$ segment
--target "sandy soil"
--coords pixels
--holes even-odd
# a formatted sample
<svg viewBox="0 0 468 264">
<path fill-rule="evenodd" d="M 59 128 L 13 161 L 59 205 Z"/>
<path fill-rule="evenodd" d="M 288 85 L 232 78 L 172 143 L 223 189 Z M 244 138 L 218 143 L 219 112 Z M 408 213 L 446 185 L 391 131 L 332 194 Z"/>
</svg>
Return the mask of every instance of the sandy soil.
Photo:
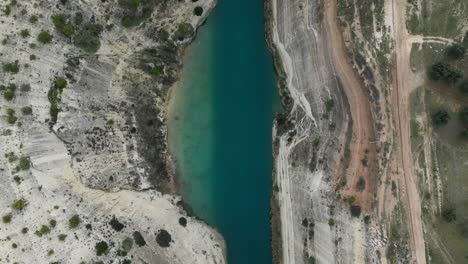
<svg viewBox="0 0 468 264">
<path fill-rule="evenodd" d="M 417 185 L 417 175 L 415 175 L 411 146 L 410 131 L 410 114 L 409 101 L 411 90 L 417 87 L 417 80 L 410 68 L 411 37 L 408 32 L 406 26 L 406 2 L 398 1 L 393 1 L 393 18 L 394 36 L 396 44 L 395 49 L 394 79 L 393 84 L 392 100 L 394 107 L 393 112 L 396 129 L 397 148 L 394 161 L 397 170 L 400 188 L 401 198 L 405 205 L 408 218 L 410 237 L 410 245 L 415 263 L 426 263 L 423 227 L 421 216 L 421 205 Z"/>
</svg>

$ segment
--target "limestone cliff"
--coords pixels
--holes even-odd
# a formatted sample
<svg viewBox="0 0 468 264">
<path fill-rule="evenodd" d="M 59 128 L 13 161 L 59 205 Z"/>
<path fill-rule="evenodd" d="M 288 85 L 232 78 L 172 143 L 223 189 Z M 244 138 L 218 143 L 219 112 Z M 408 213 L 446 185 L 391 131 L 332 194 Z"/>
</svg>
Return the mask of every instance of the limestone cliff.
<svg viewBox="0 0 468 264">
<path fill-rule="evenodd" d="M 174 195 L 172 166 L 166 148 L 165 102 L 167 90 L 178 79 L 184 48 L 194 37 L 197 29 L 215 5 L 214 0 L 182 1 L 151 0 L 131 1 L 64 0 L 56 1 L 1 2 L 0 32 L 2 32 L 0 85 L 4 97 L 0 101 L 2 114 L 0 143 L 1 211 L 4 220 L 0 227 L 0 263 L 95 263 L 101 262 L 130 263 L 224 263 L 224 241 L 217 232 L 184 212 L 179 197 Z"/>
</svg>

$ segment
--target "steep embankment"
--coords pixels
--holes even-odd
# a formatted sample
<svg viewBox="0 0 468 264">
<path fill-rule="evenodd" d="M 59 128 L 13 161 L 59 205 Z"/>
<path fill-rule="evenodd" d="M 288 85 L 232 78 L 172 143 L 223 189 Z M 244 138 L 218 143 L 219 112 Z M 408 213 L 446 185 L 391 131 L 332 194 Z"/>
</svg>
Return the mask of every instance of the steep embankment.
<svg viewBox="0 0 468 264">
<path fill-rule="evenodd" d="M 360 82 L 346 59 L 344 48 L 339 35 L 334 7 L 327 3 L 295 0 L 285 1 L 270 0 L 266 2 L 268 37 L 279 77 L 280 91 L 286 111 L 277 118 L 274 130 L 274 191 L 272 201 L 273 214 L 272 221 L 274 239 L 273 244 L 275 263 L 306 263 L 315 260 L 321 263 L 331 263 L 345 261 L 363 263 L 367 260 L 365 251 L 367 227 L 360 218 L 362 207 L 367 211 L 372 207 L 373 185 L 374 148 L 370 142 L 374 139 L 372 115 Z M 343 197 L 336 192 L 343 184 L 347 187 L 342 190 Z M 360 177 L 365 178 L 364 186 L 357 186 Z M 344 143 L 350 140 L 349 147 Z M 341 198 L 347 198 L 347 204 Z"/>
<path fill-rule="evenodd" d="M 171 195 L 164 195 L 154 189 L 170 191 L 171 173 L 165 150 L 166 139 L 164 112 L 166 90 L 176 79 L 181 66 L 181 53 L 216 2 L 209 0 L 193 3 L 188 1 L 152 6 L 153 1 L 140 1 L 137 7 L 121 0 L 118 5 L 101 1 L 73 1 L 1 2 L 0 30 L 4 33 L 5 39 L 0 47 L 2 68 L 0 75 L 3 97 L 0 102 L 2 111 L 0 144 L 1 212 L 3 222 L 0 228 L 0 262 L 39 263 L 69 263 L 110 261 L 144 263 L 225 263 L 223 237 L 203 223 L 188 215 L 178 205 L 181 198 Z"/>
</svg>

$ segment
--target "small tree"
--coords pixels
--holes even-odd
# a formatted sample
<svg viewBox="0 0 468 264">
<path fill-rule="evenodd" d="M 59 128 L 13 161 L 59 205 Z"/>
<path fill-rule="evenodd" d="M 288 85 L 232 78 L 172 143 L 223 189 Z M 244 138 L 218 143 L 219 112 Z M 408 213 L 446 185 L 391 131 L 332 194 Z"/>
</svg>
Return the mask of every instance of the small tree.
<svg viewBox="0 0 468 264">
<path fill-rule="evenodd" d="M 107 255 L 109 251 L 109 249 L 108 244 L 104 241 L 100 241 L 102 242 L 97 242 L 95 245 L 96 255 L 98 256 Z"/>
<path fill-rule="evenodd" d="M 447 222 L 454 222 L 452 221 L 456 220 L 456 216 L 455 209 L 453 208 L 447 208 L 442 211 L 442 215 L 443 219 Z"/>
<path fill-rule="evenodd" d="M 23 210 L 26 206 L 27 204 L 25 200 L 24 199 L 20 199 L 15 201 L 11 204 L 11 208 L 14 210 Z"/>
<path fill-rule="evenodd" d="M 468 95 L 468 80 L 466 80 L 460 84 L 459 89 L 460 92 L 465 95 Z"/>
<path fill-rule="evenodd" d="M 55 87 L 61 90 L 65 88 L 66 88 L 67 84 L 67 81 L 63 78 L 58 78 L 55 83 Z"/>
<path fill-rule="evenodd" d="M 459 116 L 461 120 L 462 121 L 467 124 L 468 124 L 468 108 L 464 108 L 459 114 Z"/>
<path fill-rule="evenodd" d="M 433 115 L 433 121 L 436 126 L 442 126 L 446 125 L 449 121 L 450 120 L 450 116 L 446 110 L 441 109 Z"/>
<path fill-rule="evenodd" d="M 79 215 L 73 215 L 69 220 L 69 228 L 75 228 L 79 225 L 81 221 Z"/>
<path fill-rule="evenodd" d="M 465 56 L 466 52 L 466 48 L 461 45 L 457 43 L 454 44 L 447 48 L 447 56 L 452 59 L 455 60 L 459 60 L 463 58 Z"/>
<path fill-rule="evenodd" d="M 53 38 L 49 33 L 48 31 L 41 31 L 43 32 L 39 33 L 38 37 L 38 41 L 42 43 L 43 44 L 47 44 L 51 43 Z"/>
</svg>

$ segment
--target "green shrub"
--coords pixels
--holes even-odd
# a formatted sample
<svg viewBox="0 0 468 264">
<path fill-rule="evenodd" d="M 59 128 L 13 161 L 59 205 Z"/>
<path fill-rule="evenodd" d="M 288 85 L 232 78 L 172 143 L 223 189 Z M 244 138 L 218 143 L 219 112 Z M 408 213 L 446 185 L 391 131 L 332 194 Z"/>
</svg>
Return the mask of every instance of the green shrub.
<svg viewBox="0 0 468 264">
<path fill-rule="evenodd" d="M 11 13 L 11 8 L 8 4 L 3 11 L 4 11 L 5 16 L 9 16 Z"/>
<path fill-rule="evenodd" d="M 12 218 L 12 214 L 10 213 L 5 215 L 2 217 L 2 222 L 5 223 L 10 223 Z"/>
<path fill-rule="evenodd" d="M 79 215 L 75 214 L 77 215 L 73 215 L 69 220 L 69 228 L 74 228 L 78 227 L 81 222 L 81 220 L 79 216 Z"/>
<path fill-rule="evenodd" d="M 19 158 L 13 153 L 15 152 L 10 152 L 6 154 L 5 155 L 5 156 L 8 160 L 10 163 L 14 162 Z"/>
<path fill-rule="evenodd" d="M 436 126 L 442 126 L 446 125 L 449 121 L 450 120 L 450 116 L 446 110 L 441 109 L 433 115 L 433 121 Z"/>
<path fill-rule="evenodd" d="M 466 48 L 461 45 L 457 43 L 454 44 L 447 48 L 447 53 L 448 57 L 455 60 L 459 60 L 463 58 L 465 56 L 466 52 Z"/>
<path fill-rule="evenodd" d="M 32 15 L 31 17 L 30 15 L 29 22 L 33 24 L 34 24 L 38 21 L 38 17 L 36 15 Z"/>
<path fill-rule="evenodd" d="M 83 23 L 83 18 L 82 14 L 78 12 L 78 13 L 75 14 L 74 21 L 75 25 L 79 26 L 80 25 Z"/>
<path fill-rule="evenodd" d="M 58 236 L 58 240 L 61 241 L 65 241 L 65 240 L 67 236 L 66 234 L 59 234 Z"/>
<path fill-rule="evenodd" d="M 22 84 L 20 87 L 20 91 L 23 92 L 28 92 L 32 89 L 31 88 L 30 84 Z"/>
<path fill-rule="evenodd" d="M 74 35 L 75 31 L 74 27 L 70 24 L 68 15 L 63 14 L 60 14 L 52 16 L 53 25 L 54 24 L 57 30 L 67 37 L 71 37 Z"/>
<path fill-rule="evenodd" d="M 443 219 L 447 222 L 451 222 L 455 221 L 457 217 L 456 216 L 455 209 L 453 208 L 447 208 L 442 211 L 442 215 Z"/>
<path fill-rule="evenodd" d="M 329 225 L 331 226 L 335 225 L 335 222 L 333 218 L 330 218 L 328 222 Z"/>
<path fill-rule="evenodd" d="M 141 0 L 119 0 L 119 5 L 123 8 L 129 9 L 133 11 L 136 11 L 138 8 L 141 2 Z"/>
<path fill-rule="evenodd" d="M 55 87 L 61 90 L 65 88 L 66 88 L 67 84 L 67 81 L 63 78 L 58 78 L 55 83 Z"/>
<path fill-rule="evenodd" d="M 49 221 L 49 224 L 52 228 L 56 227 L 57 222 L 55 221 L 57 220 L 53 219 Z"/>
<path fill-rule="evenodd" d="M 54 254 L 55 253 L 53 249 L 49 249 L 47 253 L 48 256 L 50 256 Z"/>
<path fill-rule="evenodd" d="M 335 104 L 333 99 L 328 99 L 325 103 L 326 111 L 329 112 L 332 110 Z"/>
<path fill-rule="evenodd" d="M 36 236 L 42 237 L 42 236 L 50 233 L 50 228 L 48 226 L 44 225 L 42 225 L 40 229 L 35 231 L 35 235 L 38 235 Z"/>
<path fill-rule="evenodd" d="M 14 74 L 18 73 L 20 69 L 20 67 L 18 63 L 18 61 L 16 61 L 12 63 L 4 63 L 2 68 L 4 72 L 8 72 Z"/>
<path fill-rule="evenodd" d="M 98 256 L 107 255 L 109 251 L 109 249 L 108 244 L 104 241 L 100 241 L 102 242 L 97 242 L 95 245 L 96 255 Z"/>
<path fill-rule="evenodd" d="M 124 27 L 131 27 L 139 25 L 141 23 L 141 19 L 137 18 L 139 17 L 135 17 L 128 15 L 122 17 L 121 22 Z"/>
<path fill-rule="evenodd" d="M 43 44 L 48 44 L 52 42 L 53 38 L 48 31 L 41 31 L 43 32 L 39 33 L 38 37 L 38 41 L 42 43 Z"/>
<path fill-rule="evenodd" d="M 88 53 L 94 53 L 98 51 L 100 47 L 100 35 L 102 31 L 102 26 L 98 25 L 99 24 L 88 23 L 77 33 L 74 39 L 74 45 L 78 47 L 84 51 Z"/>
<path fill-rule="evenodd" d="M 175 33 L 174 34 L 174 40 L 177 40 L 182 41 L 190 37 L 194 34 L 194 30 L 191 24 L 187 23 L 180 23 Z"/>
<path fill-rule="evenodd" d="M 7 122 L 10 124 L 14 124 L 17 120 L 17 116 L 16 118 L 14 109 L 10 108 L 8 108 L 7 111 Z M 7 93 L 6 91 L 4 95 Z"/>
<path fill-rule="evenodd" d="M 32 113 L 32 108 L 28 106 L 24 106 L 26 107 L 22 107 L 21 110 L 22 114 L 25 115 L 31 115 Z"/>
<path fill-rule="evenodd" d="M 199 16 L 201 16 L 203 13 L 203 8 L 200 6 L 198 6 L 194 8 L 194 15 Z"/>
<path fill-rule="evenodd" d="M 15 93 L 11 91 L 5 91 L 3 95 L 5 100 L 9 101 L 13 100 L 14 96 L 15 98 Z"/>
<path fill-rule="evenodd" d="M 136 244 L 140 247 L 145 246 L 146 244 L 146 242 L 144 238 L 141 234 L 140 232 L 136 231 L 133 233 L 133 237 Z"/>
<path fill-rule="evenodd" d="M 22 178 L 18 176 L 14 176 L 14 178 L 13 178 L 16 183 L 19 184 L 21 183 L 23 179 Z"/>
<path fill-rule="evenodd" d="M 29 170 L 31 166 L 31 162 L 29 158 L 27 157 L 21 157 L 19 161 L 19 165 L 16 168 L 17 171 L 20 171 Z"/>
<path fill-rule="evenodd" d="M 468 80 L 466 80 L 460 84 L 459 89 L 460 92 L 465 95 L 468 95 Z"/>
<path fill-rule="evenodd" d="M 122 241 L 122 247 L 123 251 L 128 252 L 132 249 L 133 245 L 133 240 L 131 238 L 127 237 Z"/>
<path fill-rule="evenodd" d="M 27 29 L 25 29 L 20 32 L 21 37 L 26 38 L 30 36 L 29 30 Z"/>
<path fill-rule="evenodd" d="M 20 199 L 15 201 L 9 206 L 14 210 L 22 210 L 27 206 L 27 202 L 23 199 Z"/>
<path fill-rule="evenodd" d="M 50 112 L 50 114 L 52 121 L 53 122 L 55 123 L 57 121 L 59 110 L 57 103 L 56 104 L 55 102 L 51 104 L 49 112 Z"/>
<path fill-rule="evenodd" d="M 360 217 L 361 211 L 361 206 L 357 205 L 351 205 L 350 208 L 351 215 L 355 217 Z"/>
<path fill-rule="evenodd" d="M 463 75 L 462 71 L 458 69 L 456 69 L 445 63 L 439 62 L 434 64 L 430 67 L 430 68 L 428 73 L 430 78 L 434 81 L 438 81 L 443 80 L 449 83 L 449 84 L 453 84 L 457 82 L 462 79 Z"/>
</svg>

